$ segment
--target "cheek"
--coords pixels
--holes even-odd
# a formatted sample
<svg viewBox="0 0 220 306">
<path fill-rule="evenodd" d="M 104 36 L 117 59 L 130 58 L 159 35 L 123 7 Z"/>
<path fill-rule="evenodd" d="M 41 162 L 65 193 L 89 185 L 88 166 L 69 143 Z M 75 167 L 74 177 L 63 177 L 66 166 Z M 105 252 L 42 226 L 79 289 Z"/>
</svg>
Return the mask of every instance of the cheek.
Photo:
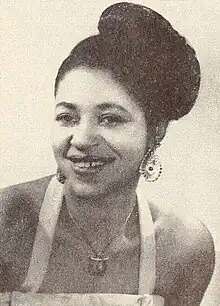
<svg viewBox="0 0 220 306">
<path fill-rule="evenodd" d="M 144 124 L 132 125 L 126 125 L 126 127 L 117 131 L 118 132 L 112 133 L 108 133 L 108 135 L 106 135 L 106 139 L 108 139 L 108 142 L 111 143 L 112 147 L 121 155 L 123 159 L 127 159 L 131 160 L 135 162 L 140 162 L 143 157 L 145 153 L 147 141 L 147 132 Z"/>
<path fill-rule="evenodd" d="M 125 143 L 124 149 L 127 154 L 126 154 L 128 159 L 133 163 L 140 163 L 145 153 L 146 143 L 146 135 L 144 135 L 139 133 L 135 133 L 129 137 Z"/>
<path fill-rule="evenodd" d="M 67 151 L 68 151 L 70 144 L 70 137 L 68 129 L 58 127 L 55 123 L 52 128 L 51 137 L 51 142 L 53 150 L 55 157 L 58 156 L 64 156 Z"/>
</svg>

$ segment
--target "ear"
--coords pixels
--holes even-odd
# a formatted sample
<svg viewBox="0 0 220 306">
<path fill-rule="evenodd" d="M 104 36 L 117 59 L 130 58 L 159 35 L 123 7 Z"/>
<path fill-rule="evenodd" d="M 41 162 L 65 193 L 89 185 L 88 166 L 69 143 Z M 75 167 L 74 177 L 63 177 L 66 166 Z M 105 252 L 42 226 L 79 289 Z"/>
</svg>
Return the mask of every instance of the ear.
<svg viewBox="0 0 220 306">
<path fill-rule="evenodd" d="M 154 147 L 160 144 L 164 137 L 166 133 L 169 122 L 165 120 L 163 120 L 154 125 L 150 125 L 148 126 L 147 135 L 147 149 Z"/>
<path fill-rule="evenodd" d="M 164 120 L 162 121 L 161 121 L 156 125 L 155 132 L 155 145 L 159 144 L 163 139 L 165 136 L 169 122 Z"/>
</svg>

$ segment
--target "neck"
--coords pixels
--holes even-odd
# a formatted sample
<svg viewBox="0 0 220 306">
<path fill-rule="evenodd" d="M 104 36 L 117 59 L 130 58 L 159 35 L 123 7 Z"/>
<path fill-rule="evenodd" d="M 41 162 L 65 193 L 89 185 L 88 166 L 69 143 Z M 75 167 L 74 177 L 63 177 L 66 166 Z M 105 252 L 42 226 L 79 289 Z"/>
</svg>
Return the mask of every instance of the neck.
<svg viewBox="0 0 220 306">
<path fill-rule="evenodd" d="M 70 213 L 76 221 L 85 232 L 90 236 L 92 241 L 110 239 L 116 235 L 125 224 L 128 217 L 136 203 L 136 185 L 122 188 L 113 192 L 106 194 L 101 195 L 94 197 L 80 197 L 76 196 L 68 185 L 64 189 L 67 207 Z"/>
</svg>

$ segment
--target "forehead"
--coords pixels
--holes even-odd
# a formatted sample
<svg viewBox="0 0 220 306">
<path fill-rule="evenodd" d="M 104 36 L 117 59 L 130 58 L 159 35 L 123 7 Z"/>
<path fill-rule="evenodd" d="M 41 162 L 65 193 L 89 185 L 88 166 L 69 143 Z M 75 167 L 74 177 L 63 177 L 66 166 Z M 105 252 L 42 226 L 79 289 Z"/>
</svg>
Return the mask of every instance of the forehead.
<svg viewBox="0 0 220 306">
<path fill-rule="evenodd" d="M 63 101 L 80 105 L 81 104 L 89 104 L 90 106 L 102 103 L 111 102 L 118 104 L 128 109 L 139 111 L 139 108 L 135 102 L 121 85 L 114 80 L 109 73 L 93 69 L 79 68 L 69 72 L 60 83 L 57 93 L 56 99 L 56 103 L 64 102 Z"/>
</svg>

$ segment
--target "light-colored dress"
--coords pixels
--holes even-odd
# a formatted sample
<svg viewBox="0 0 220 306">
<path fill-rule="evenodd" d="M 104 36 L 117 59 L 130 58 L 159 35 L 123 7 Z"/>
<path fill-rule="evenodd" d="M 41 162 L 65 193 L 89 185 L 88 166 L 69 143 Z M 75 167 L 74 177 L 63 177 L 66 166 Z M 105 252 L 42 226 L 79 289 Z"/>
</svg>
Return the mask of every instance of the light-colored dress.
<svg viewBox="0 0 220 306">
<path fill-rule="evenodd" d="M 156 254 L 155 243 L 154 226 L 150 210 L 144 192 L 144 186 L 141 181 L 137 188 L 138 205 L 140 228 L 141 248 L 139 272 L 139 282 L 138 295 L 99 293 L 90 293 L 81 294 L 76 293 L 66 294 L 47 294 L 37 293 L 42 283 L 47 270 L 51 252 L 53 239 L 62 203 L 63 195 L 63 185 L 58 182 L 53 176 L 46 191 L 40 212 L 39 219 L 31 259 L 27 275 L 22 287 L 22 292 L 13 292 L 11 298 L 11 306 L 35 306 L 39 305 L 46 306 L 65 306 L 92 305 L 131 306 L 140 305 L 163 306 L 165 301 L 162 297 L 152 294 L 155 286 L 155 258 Z"/>
</svg>

